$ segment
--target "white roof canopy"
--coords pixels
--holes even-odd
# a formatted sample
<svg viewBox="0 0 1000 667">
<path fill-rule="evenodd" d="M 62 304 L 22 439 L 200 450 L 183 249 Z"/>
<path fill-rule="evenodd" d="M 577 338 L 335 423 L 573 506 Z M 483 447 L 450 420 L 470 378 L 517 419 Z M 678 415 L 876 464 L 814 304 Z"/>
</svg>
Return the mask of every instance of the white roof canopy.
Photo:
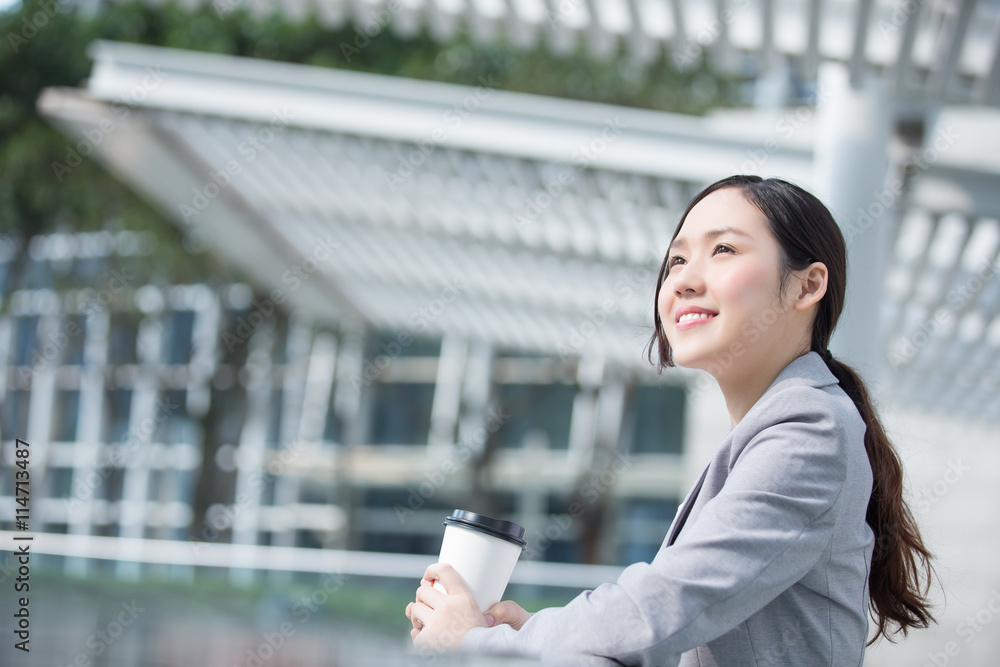
<svg viewBox="0 0 1000 667">
<path fill-rule="evenodd" d="M 448 42 L 462 29 L 481 42 L 504 37 L 517 46 L 532 48 L 542 44 L 560 54 L 582 45 L 594 56 L 609 56 L 622 46 L 642 63 L 662 51 L 676 66 L 689 67 L 709 53 L 722 68 L 759 76 L 788 60 L 803 80 L 815 80 L 820 61 L 847 62 L 856 81 L 865 70 L 881 71 L 894 80 L 896 102 L 923 105 L 929 102 L 1000 104 L 1000 3 L 996 0 L 468 0 L 187 0 L 187 5 L 210 4 L 220 16 L 240 6 L 264 17 L 277 8 L 294 21 L 315 12 L 321 24 L 333 29 L 352 23 L 361 43 L 387 29 L 406 37 L 425 27 L 433 38 Z"/>
<path fill-rule="evenodd" d="M 458 335 L 541 352 L 594 354 L 624 366 L 642 367 L 641 349 L 652 331 L 652 293 L 665 246 L 689 197 L 707 182 L 734 172 L 773 130 L 773 123 L 683 116 L 502 92 L 485 85 L 473 88 L 133 45 L 99 43 L 94 51 L 95 67 L 86 89 L 48 89 L 40 100 L 41 111 L 82 144 L 90 140 L 96 157 L 178 223 L 241 268 L 267 292 L 279 291 L 293 310 L 322 322 L 358 321 L 394 334 Z M 1000 251 L 997 217 L 998 162 L 967 148 L 983 140 L 967 136 L 944 158 L 928 166 L 904 207 L 887 268 L 882 312 L 892 336 L 880 344 L 889 353 L 912 340 L 931 312 L 949 305 L 949 291 L 969 284 Z M 919 345 L 889 380 L 912 401 L 943 403 L 1000 418 L 1000 280 L 984 276 L 953 315 L 954 322 Z M 775 148 L 766 170 L 810 187 L 815 174 L 808 128 Z M 123 99 L 138 105 L 126 115 L 112 103 Z M 996 128 L 996 115 L 983 121 Z"/>
</svg>

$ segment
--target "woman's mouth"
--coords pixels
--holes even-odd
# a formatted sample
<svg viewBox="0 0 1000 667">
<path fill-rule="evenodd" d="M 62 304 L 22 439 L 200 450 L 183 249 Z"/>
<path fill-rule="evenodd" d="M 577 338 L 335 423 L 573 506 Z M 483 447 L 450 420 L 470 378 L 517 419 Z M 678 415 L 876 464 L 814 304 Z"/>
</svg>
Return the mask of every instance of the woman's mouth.
<svg viewBox="0 0 1000 667">
<path fill-rule="evenodd" d="M 717 317 L 717 314 L 699 313 L 690 313 L 681 316 L 678 321 L 676 327 L 679 330 L 685 330 L 708 322 Z"/>
</svg>

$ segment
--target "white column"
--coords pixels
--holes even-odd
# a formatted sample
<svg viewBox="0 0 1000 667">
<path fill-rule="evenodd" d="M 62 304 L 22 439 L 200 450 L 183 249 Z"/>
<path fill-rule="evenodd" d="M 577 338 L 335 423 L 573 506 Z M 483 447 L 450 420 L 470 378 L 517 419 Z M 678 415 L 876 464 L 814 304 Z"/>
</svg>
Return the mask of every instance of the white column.
<svg viewBox="0 0 1000 667">
<path fill-rule="evenodd" d="M 568 452 L 568 464 L 573 470 L 582 472 L 592 465 L 598 421 L 598 396 L 604 376 L 605 362 L 602 357 L 589 355 L 580 359 L 577 374 L 580 389 L 574 398 L 569 435 Z M 601 400 L 605 399 L 602 391 Z"/>
<path fill-rule="evenodd" d="M 900 182 L 887 180 L 888 151 L 891 111 L 884 86 L 874 74 L 863 75 L 857 88 L 850 86 L 848 67 L 835 63 L 826 63 L 819 70 L 820 103 L 817 116 L 816 171 L 815 192 L 832 211 L 844 234 L 848 249 L 848 273 L 846 302 L 830 346 L 832 352 L 861 373 L 867 382 L 877 382 L 884 374 L 885 361 L 881 346 L 884 337 L 880 327 L 880 305 L 884 273 L 890 250 L 894 213 Z"/>
<path fill-rule="evenodd" d="M 477 444 L 475 434 L 484 424 L 492 379 L 493 351 L 489 343 L 481 341 L 470 342 L 467 354 L 458 424 L 459 442 L 469 445 Z"/>
<path fill-rule="evenodd" d="M 468 344 L 465 340 L 454 334 L 446 334 L 442 339 L 432 407 L 431 426 L 428 447 L 429 452 L 434 460 L 446 458 L 454 449 L 456 428 L 458 417 Z"/>
<path fill-rule="evenodd" d="M 190 372 L 187 390 L 186 405 L 188 414 L 194 419 L 201 419 L 210 408 L 211 392 L 211 381 L 215 373 L 217 357 L 219 356 L 218 343 L 220 339 L 219 323 L 221 318 L 221 306 L 218 296 L 202 284 L 195 288 L 194 304 L 195 311 L 192 335 L 192 352 L 189 367 Z"/>
<path fill-rule="evenodd" d="M 169 413 L 158 410 L 157 397 L 159 386 L 158 373 L 162 343 L 162 297 L 158 290 L 148 286 L 142 298 L 149 301 L 139 304 L 148 315 L 140 323 L 137 338 L 139 373 L 134 384 L 130 414 L 130 427 L 122 445 L 125 454 L 122 496 L 118 504 L 119 514 L 119 537 L 143 539 L 146 521 L 149 474 L 149 453 L 158 422 L 169 418 Z M 140 577 L 139 548 L 136 542 L 122 548 L 121 559 L 116 564 L 116 575 L 121 579 L 136 580 Z"/>
<path fill-rule="evenodd" d="M 61 363 L 61 349 L 55 343 L 59 329 L 60 320 L 58 303 L 54 292 L 50 292 L 45 306 L 41 309 L 38 323 L 36 348 L 46 361 L 37 362 L 38 357 L 31 357 L 31 390 L 26 434 L 11 433 L 4 436 L 10 440 L 20 437 L 26 439 L 30 444 L 31 489 L 41 497 L 46 486 L 57 365 Z M 42 505 L 39 501 L 30 517 L 30 530 L 41 532 L 45 530 L 45 524 L 56 518 L 40 512 Z"/>
<path fill-rule="evenodd" d="M 600 464 L 600 473 L 614 465 L 615 456 L 621 451 L 621 438 L 626 408 L 626 384 L 617 374 L 608 373 L 604 379 L 599 398 L 596 425 L 594 454 L 601 452 L 605 458 Z M 617 545 L 614 538 L 618 528 L 614 520 L 602 522 L 598 536 L 597 561 L 603 563 L 613 562 Z M 602 500 L 605 504 L 605 512 L 607 517 L 621 517 L 622 502 L 618 493 L 610 490 Z M 593 472 L 598 472 L 598 466 L 592 466 Z"/>
<path fill-rule="evenodd" d="M 346 326 L 343 331 L 338 359 L 337 381 L 334 390 L 334 406 L 335 414 L 342 425 L 341 444 L 358 444 L 366 442 L 369 438 L 366 416 L 368 408 L 363 400 L 372 393 L 366 386 L 370 380 L 365 378 L 364 358 L 366 331 L 362 326 Z"/>
<path fill-rule="evenodd" d="M 314 445 L 322 441 L 333 385 L 334 374 L 336 369 L 337 341 L 335 334 L 324 332 L 316 335 L 312 342 L 312 347 L 309 358 L 303 401 L 298 427 L 298 440 L 308 445 Z"/>
<path fill-rule="evenodd" d="M 237 455 L 237 477 L 233 503 L 231 507 L 232 525 L 232 544 L 256 545 L 258 534 L 261 488 L 267 473 L 267 447 L 266 442 L 272 385 L 271 349 L 274 337 L 273 325 L 264 325 L 257 330 L 248 342 L 249 348 L 245 367 L 248 374 L 247 389 L 247 417 L 242 430 Z M 239 586 L 250 586 L 254 580 L 254 571 L 243 568 L 232 568 L 230 572 L 230 583 Z"/>
<path fill-rule="evenodd" d="M 270 457 L 278 457 L 277 461 L 282 464 L 291 457 L 297 457 L 303 452 L 304 444 L 299 431 L 308 372 L 313 331 L 312 321 L 297 316 L 293 313 L 288 322 L 289 331 L 286 341 L 286 360 L 282 384 L 283 396 L 281 411 L 279 446 L 275 452 L 267 451 L 263 463 L 265 467 L 269 465 Z M 287 520 L 283 522 L 282 530 L 273 532 L 272 545 L 294 547 L 296 534 L 299 528 L 297 507 L 300 499 L 301 480 L 297 474 L 289 474 L 281 465 L 274 468 L 280 472 L 275 475 L 273 507 L 280 508 Z M 261 513 L 257 508 L 252 543 L 256 543 L 260 528 Z M 287 575 L 275 574 L 273 581 L 290 581 Z"/>
<path fill-rule="evenodd" d="M 73 478 L 68 506 L 68 533 L 76 535 L 91 535 L 93 527 L 94 490 L 88 482 L 95 473 L 102 449 L 101 428 L 104 393 L 104 372 L 106 368 L 109 325 L 109 314 L 106 310 L 97 312 L 86 320 L 85 333 L 84 363 L 81 380 L 79 414 L 79 430 L 74 450 Z M 66 560 L 66 573 L 83 578 L 87 573 L 89 561 L 83 558 L 72 558 Z M 77 497 L 78 489 L 90 489 L 85 497 Z"/>
</svg>

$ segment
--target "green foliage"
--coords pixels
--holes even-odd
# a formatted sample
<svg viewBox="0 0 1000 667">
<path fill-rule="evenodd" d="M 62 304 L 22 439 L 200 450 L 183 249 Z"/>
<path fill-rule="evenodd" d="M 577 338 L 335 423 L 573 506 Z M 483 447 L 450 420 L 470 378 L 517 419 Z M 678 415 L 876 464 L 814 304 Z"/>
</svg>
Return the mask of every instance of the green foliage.
<svg viewBox="0 0 1000 667">
<path fill-rule="evenodd" d="M 635 65 L 624 50 L 605 60 L 594 60 L 581 49 L 567 56 L 555 56 L 543 46 L 524 52 L 502 41 L 477 45 L 461 34 L 449 44 L 439 44 L 424 33 L 405 40 L 386 27 L 370 37 L 348 24 L 338 30 L 325 30 L 314 15 L 295 25 L 281 15 L 255 16 L 242 9 L 210 4 L 190 11 L 172 2 L 157 8 L 141 2 L 109 3 L 92 15 L 54 0 L 25 0 L 23 7 L 0 15 L 0 214 L 0 231 L 26 237 L 51 231 L 114 228 L 151 230 L 158 238 L 157 264 L 149 268 L 150 278 L 177 282 L 205 279 L 206 272 L 218 275 L 224 268 L 204 265 L 181 250 L 181 232 L 89 158 L 69 173 L 54 171 L 53 163 L 66 161 L 71 142 L 39 117 L 35 105 L 41 90 L 54 86 L 81 86 L 91 67 L 86 48 L 96 38 L 260 58 L 478 86 L 481 77 L 491 77 L 502 89 L 695 114 L 732 102 L 736 85 L 713 75 L 707 63 L 679 73 L 664 56 L 646 68 Z"/>
<path fill-rule="evenodd" d="M 137 599 L 160 621 L 172 614 L 197 615 L 209 622 L 227 625 L 252 623 L 261 607 L 267 605 L 277 608 L 279 613 L 272 623 L 295 619 L 294 610 L 306 605 L 326 624 L 348 623 L 379 633 L 404 636 L 411 626 L 403 612 L 407 603 L 412 600 L 419 581 L 387 578 L 345 575 L 338 586 L 323 585 L 331 581 L 330 575 L 294 573 L 291 581 L 272 582 L 258 577 L 256 583 L 243 587 L 231 585 L 226 569 L 199 568 L 197 576 L 190 582 L 167 578 L 167 567 L 148 566 L 141 581 L 123 581 L 110 576 L 111 564 L 104 564 L 100 571 L 90 573 L 85 580 L 67 576 L 57 570 L 43 568 L 33 574 L 43 595 L 57 590 L 60 598 L 77 597 L 97 605 L 114 606 L 117 600 Z M 565 605 L 579 593 L 575 590 L 531 587 L 512 585 L 504 597 L 515 601 L 531 613 L 547 607 Z M 317 595 L 322 589 L 327 595 Z"/>
</svg>

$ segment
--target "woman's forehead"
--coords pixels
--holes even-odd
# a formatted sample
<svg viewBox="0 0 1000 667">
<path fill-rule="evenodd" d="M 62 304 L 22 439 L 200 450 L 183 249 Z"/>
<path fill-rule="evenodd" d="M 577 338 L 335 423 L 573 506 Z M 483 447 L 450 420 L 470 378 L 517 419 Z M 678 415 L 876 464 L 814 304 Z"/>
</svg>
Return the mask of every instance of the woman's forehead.
<svg viewBox="0 0 1000 667">
<path fill-rule="evenodd" d="M 745 198 L 738 189 L 727 188 L 709 194 L 692 208 L 678 232 L 671 247 L 682 247 L 692 242 L 699 242 L 705 239 L 713 239 L 725 233 L 759 241 L 770 235 L 766 218 L 760 210 Z"/>
</svg>

